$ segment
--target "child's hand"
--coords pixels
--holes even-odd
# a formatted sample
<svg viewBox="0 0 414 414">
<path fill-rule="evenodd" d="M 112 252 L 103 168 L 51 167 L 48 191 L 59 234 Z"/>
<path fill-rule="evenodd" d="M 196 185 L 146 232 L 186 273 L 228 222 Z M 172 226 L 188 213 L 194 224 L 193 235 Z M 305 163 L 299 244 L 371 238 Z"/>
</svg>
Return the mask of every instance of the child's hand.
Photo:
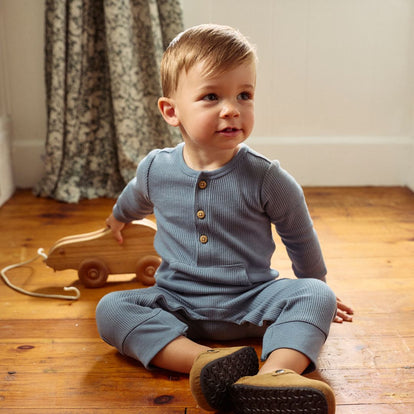
<svg viewBox="0 0 414 414">
<path fill-rule="evenodd" d="M 339 323 L 341 323 L 345 321 L 348 322 L 352 322 L 352 316 L 354 313 L 353 309 L 346 305 L 340 300 L 342 299 L 337 298 L 337 314 L 335 317 L 334 322 Z"/>
<path fill-rule="evenodd" d="M 114 237 L 118 242 L 120 244 L 124 243 L 123 242 L 122 231 L 125 226 L 125 223 L 119 221 L 111 214 L 106 220 L 106 224 L 108 228 L 110 228 L 112 232 Z"/>
</svg>

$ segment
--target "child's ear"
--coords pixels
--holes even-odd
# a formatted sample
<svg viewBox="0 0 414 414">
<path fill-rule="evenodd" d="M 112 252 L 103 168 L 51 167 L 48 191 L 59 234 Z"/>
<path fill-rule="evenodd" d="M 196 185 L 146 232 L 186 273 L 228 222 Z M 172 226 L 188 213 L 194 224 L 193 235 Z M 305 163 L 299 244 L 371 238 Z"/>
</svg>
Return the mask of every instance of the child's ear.
<svg viewBox="0 0 414 414">
<path fill-rule="evenodd" d="M 158 101 L 158 107 L 163 117 L 168 124 L 175 127 L 180 125 L 179 119 L 178 119 L 174 102 L 172 99 L 164 97 L 160 97 Z"/>
</svg>

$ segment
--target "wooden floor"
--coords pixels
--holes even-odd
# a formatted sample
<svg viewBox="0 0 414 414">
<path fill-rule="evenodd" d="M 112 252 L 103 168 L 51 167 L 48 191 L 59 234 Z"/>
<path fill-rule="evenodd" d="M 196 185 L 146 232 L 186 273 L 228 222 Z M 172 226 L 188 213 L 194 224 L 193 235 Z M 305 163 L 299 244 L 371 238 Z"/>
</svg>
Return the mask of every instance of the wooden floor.
<svg viewBox="0 0 414 414">
<path fill-rule="evenodd" d="M 414 194 L 405 188 L 312 188 L 305 191 L 312 216 L 322 244 L 329 272 L 329 283 L 343 301 L 354 307 L 356 312 L 353 323 L 334 324 L 320 358 L 320 370 L 312 376 L 322 378 L 333 386 L 337 399 L 337 414 L 414 413 Z M 8 276 L 18 285 L 35 292 L 64 293 L 61 287 L 75 285 L 81 290 L 81 298 L 76 302 L 28 297 L 9 289 L 0 279 L 0 411 L 12 414 L 79 413 L 195 414 L 204 412 L 197 408 L 189 391 L 187 376 L 159 370 L 148 373 L 139 363 L 121 356 L 99 338 L 95 325 L 94 314 L 97 302 L 107 292 L 138 287 L 137 282 L 129 277 L 112 276 L 106 287 L 98 289 L 85 289 L 78 283 L 76 271 L 67 270 L 55 273 L 39 260 L 30 265 L 10 271 Z M 70 204 L 35 198 L 27 191 L 18 193 L 0 209 L 0 268 L 34 257 L 39 246 L 48 250 L 56 240 L 64 236 L 101 229 L 114 201 L 102 199 Z M 283 248 L 280 244 L 273 264 L 285 277 L 293 275 Z M 249 341 L 260 351 L 260 340 Z"/>
</svg>

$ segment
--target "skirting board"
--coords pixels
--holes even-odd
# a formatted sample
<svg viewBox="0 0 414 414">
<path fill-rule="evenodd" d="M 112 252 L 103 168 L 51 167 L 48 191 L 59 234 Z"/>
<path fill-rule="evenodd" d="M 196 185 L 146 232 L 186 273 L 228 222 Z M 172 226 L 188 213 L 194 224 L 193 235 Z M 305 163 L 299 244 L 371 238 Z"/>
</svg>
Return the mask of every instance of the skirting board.
<svg viewBox="0 0 414 414">
<path fill-rule="evenodd" d="M 284 169 L 290 172 L 302 186 L 409 186 L 414 192 L 414 137 L 400 137 L 396 138 L 372 137 L 339 137 L 330 138 L 309 137 L 305 138 L 249 138 L 247 144 L 270 159 L 278 159 Z M 43 170 L 42 155 L 44 151 L 44 144 L 36 141 L 20 141 L 13 144 L 13 168 L 15 184 L 19 188 L 32 188 L 42 176 Z"/>
</svg>

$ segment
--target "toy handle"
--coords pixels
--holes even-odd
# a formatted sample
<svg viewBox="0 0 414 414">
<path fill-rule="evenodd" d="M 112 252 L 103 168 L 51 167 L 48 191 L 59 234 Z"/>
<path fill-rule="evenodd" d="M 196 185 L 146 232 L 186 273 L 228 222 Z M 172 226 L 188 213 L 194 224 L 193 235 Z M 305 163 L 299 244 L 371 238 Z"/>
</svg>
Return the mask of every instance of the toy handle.
<svg viewBox="0 0 414 414">
<path fill-rule="evenodd" d="M 43 257 L 46 261 L 47 256 L 41 248 L 37 250 L 38 256 L 29 260 L 16 264 L 10 265 L 2 269 L 0 273 L 6 285 L 20 293 L 35 297 L 49 298 L 69 300 L 75 300 L 79 299 L 80 295 L 80 291 L 75 287 L 63 287 L 64 291 L 70 291 L 74 292 L 74 295 L 43 294 L 39 293 L 31 292 L 12 284 L 6 275 L 6 272 L 14 268 L 20 267 L 28 264 L 34 261 L 39 257 Z"/>
</svg>

